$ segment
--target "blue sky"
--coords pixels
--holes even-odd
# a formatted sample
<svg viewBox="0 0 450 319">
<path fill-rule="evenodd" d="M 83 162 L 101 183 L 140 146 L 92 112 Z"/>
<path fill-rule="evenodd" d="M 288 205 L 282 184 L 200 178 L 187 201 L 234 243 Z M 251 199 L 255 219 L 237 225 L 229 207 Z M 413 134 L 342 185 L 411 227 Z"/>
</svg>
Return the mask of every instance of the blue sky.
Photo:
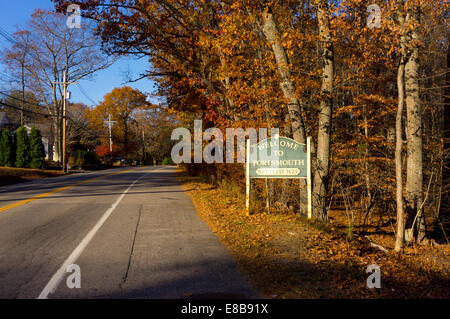
<svg viewBox="0 0 450 319">
<path fill-rule="evenodd" d="M 83 89 L 88 97 L 84 96 L 77 85 L 69 86 L 69 89 L 72 93 L 71 102 L 81 102 L 91 106 L 93 104 L 92 100 L 97 103 L 102 100 L 104 95 L 111 91 L 113 88 L 125 85 L 135 88 L 147 93 L 151 93 L 155 90 L 153 82 L 147 79 L 141 80 L 138 82 L 125 84 L 126 80 L 124 73 L 129 71 L 135 78 L 149 68 L 149 64 L 145 58 L 138 60 L 134 58 L 122 58 L 108 69 L 97 72 L 93 81 L 83 80 L 78 82 Z M 38 8 L 53 9 L 52 1 L 48 0 L 0 0 L 0 27 L 11 35 L 16 30 L 15 25 L 24 25 L 34 10 Z M 4 47 L 8 42 L 0 36 L 0 46 Z M 0 63 L 0 72 L 4 72 L 4 65 Z"/>
</svg>

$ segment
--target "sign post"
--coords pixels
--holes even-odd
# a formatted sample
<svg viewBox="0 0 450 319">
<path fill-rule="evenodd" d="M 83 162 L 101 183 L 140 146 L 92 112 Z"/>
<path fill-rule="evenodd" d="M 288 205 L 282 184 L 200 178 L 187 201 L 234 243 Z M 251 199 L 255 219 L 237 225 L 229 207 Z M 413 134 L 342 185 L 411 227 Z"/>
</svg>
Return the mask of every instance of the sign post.
<svg viewBox="0 0 450 319">
<path fill-rule="evenodd" d="M 247 139 L 246 144 L 246 159 L 247 157 L 246 164 L 246 206 L 247 214 L 250 215 L 250 159 L 250 139 Z"/>
<path fill-rule="evenodd" d="M 311 137 L 307 137 L 307 206 L 308 204 L 307 211 L 308 220 L 312 218 L 312 204 L 311 183 Z"/>
<path fill-rule="evenodd" d="M 291 178 L 289 179 L 305 178 L 307 183 L 307 189 L 308 205 L 307 212 L 308 218 L 312 218 L 311 181 L 311 164 L 310 147 L 311 139 L 309 136 L 306 144 L 301 144 L 289 138 L 276 136 L 264 140 L 254 145 L 250 145 L 250 140 L 246 140 L 246 209 L 250 215 L 250 183 L 252 178 L 263 178 L 267 180 L 269 178 Z"/>
</svg>

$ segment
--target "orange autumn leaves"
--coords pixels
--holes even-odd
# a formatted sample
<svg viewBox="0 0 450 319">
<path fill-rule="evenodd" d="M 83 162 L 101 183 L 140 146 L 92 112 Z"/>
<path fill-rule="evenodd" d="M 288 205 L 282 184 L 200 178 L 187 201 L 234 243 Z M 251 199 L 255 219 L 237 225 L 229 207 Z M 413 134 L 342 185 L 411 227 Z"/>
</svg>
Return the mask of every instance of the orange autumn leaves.
<svg viewBox="0 0 450 319">
<path fill-rule="evenodd" d="M 317 1 L 263 1 L 167 0 L 115 1 L 113 6 L 103 7 L 92 0 L 85 0 L 83 9 L 95 16 L 107 20 L 99 29 L 108 49 L 114 52 L 145 55 L 152 64 L 147 74 L 156 81 L 159 95 L 167 102 L 168 108 L 187 124 L 192 124 L 192 120 L 202 118 L 208 127 L 280 127 L 283 135 L 291 136 L 287 99 L 283 95 L 278 68 L 271 45 L 262 31 L 262 14 L 266 9 L 272 12 L 279 30 L 281 45 L 286 53 L 295 95 L 299 102 L 307 136 L 317 137 L 323 61 L 317 17 Z M 446 30 L 438 31 L 445 26 L 442 17 L 449 4 L 435 0 L 393 1 L 375 1 L 381 8 L 381 28 L 367 28 L 367 1 L 357 0 L 328 1 L 331 33 L 334 50 L 334 62 L 333 117 L 331 151 L 330 198 L 347 196 L 352 202 L 347 206 L 362 208 L 365 214 L 373 209 L 379 212 L 392 211 L 394 167 L 393 163 L 394 145 L 391 130 L 394 126 L 397 101 L 396 74 L 399 61 L 399 34 L 416 27 L 420 28 L 420 42 L 429 41 L 422 56 L 424 77 L 434 80 L 441 71 L 437 68 L 430 70 L 438 55 L 440 43 L 446 43 Z M 406 11 L 411 4 L 419 4 L 422 8 L 422 25 L 397 27 L 395 14 L 401 4 Z M 425 104 L 439 98 L 435 92 L 424 101 L 424 109 L 430 111 Z M 120 6 L 131 6 L 121 11 Z"/>
<path fill-rule="evenodd" d="M 106 94 L 102 102 L 96 107 L 90 111 L 88 115 L 91 127 L 96 131 L 100 132 L 102 145 L 108 145 L 109 139 L 107 133 L 107 127 L 105 123 L 110 119 L 115 122 L 112 128 L 112 133 L 114 144 L 121 144 L 121 148 L 122 152 L 126 152 L 130 150 L 130 144 L 132 131 L 132 127 L 137 121 L 136 117 L 139 113 L 153 108 L 147 100 L 147 96 L 138 90 L 126 86 L 113 89 L 110 93 Z"/>
</svg>

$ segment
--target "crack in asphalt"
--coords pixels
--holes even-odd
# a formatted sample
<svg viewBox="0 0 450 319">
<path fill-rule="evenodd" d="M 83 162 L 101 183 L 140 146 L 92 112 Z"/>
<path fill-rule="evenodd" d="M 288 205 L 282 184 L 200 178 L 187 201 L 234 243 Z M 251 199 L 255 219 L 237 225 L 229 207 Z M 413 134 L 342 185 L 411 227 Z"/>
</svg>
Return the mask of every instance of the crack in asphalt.
<svg viewBox="0 0 450 319">
<path fill-rule="evenodd" d="M 138 229 L 140 222 L 142 210 L 143 205 L 141 204 L 139 208 L 138 217 L 138 219 L 136 225 L 134 236 L 131 249 L 130 252 L 127 267 L 126 272 L 123 278 L 123 280 L 120 286 L 123 290 L 123 287 L 125 284 L 128 278 L 128 275 L 131 264 L 132 257 L 134 250 L 135 243 L 137 235 Z"/>
</svg>

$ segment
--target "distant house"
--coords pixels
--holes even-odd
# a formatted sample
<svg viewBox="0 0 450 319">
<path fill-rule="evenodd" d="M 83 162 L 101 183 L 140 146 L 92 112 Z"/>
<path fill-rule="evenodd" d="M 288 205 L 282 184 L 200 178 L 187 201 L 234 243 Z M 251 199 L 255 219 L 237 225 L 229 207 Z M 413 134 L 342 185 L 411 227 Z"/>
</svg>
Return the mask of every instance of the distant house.
<svg viewBox="0 0 450 319">
<path fill-rule="evenodd" d="M 38 123 L 34 124 L 30 123 L 23 126 L 27 129 L 29 135 L 33 126 L 41 132 L 42 140 L 45 149 L 46 159 L 53 160 L 53 153 L 54 149 L 53 142 L 53 136 L 50 124 L 42 124 Z M 0 129 L 7 128 L 12 132 L 17 131 L 19 125 L 10 121 L 7 116 L 5 112 L 0 112 Z"/>
<path fill-rule="evenodd" d="M 11 123 L 10 122 L 6 114 L 6 112 L 0 112 L 0 129 L 4 128 L 5 127 L 9 127 Z"/>
<path fill-rule="evenodd" d="M 20 124 L 13 121 L 9 118 L 8 117 L 6 112 L 0 112 L 0 129 L 6 128 L 10 130 L 12 132 L 16 130 L 20 125 Z"/>
<path fill-rule="evenodd" d="M 51 160 L 53 159 L 53 137 L 52 133 L 51 126 L 50 124 L 41 124 L 37 123 L 35 124 L 25 124 L 24 126 L 27 130 L 28 134 L 30 134 L 33 126 L 38 130 L 40 131 L 42 138 L 42 143 L 43 141 L 45 151 L 46 159 Z"/>
</svg>

